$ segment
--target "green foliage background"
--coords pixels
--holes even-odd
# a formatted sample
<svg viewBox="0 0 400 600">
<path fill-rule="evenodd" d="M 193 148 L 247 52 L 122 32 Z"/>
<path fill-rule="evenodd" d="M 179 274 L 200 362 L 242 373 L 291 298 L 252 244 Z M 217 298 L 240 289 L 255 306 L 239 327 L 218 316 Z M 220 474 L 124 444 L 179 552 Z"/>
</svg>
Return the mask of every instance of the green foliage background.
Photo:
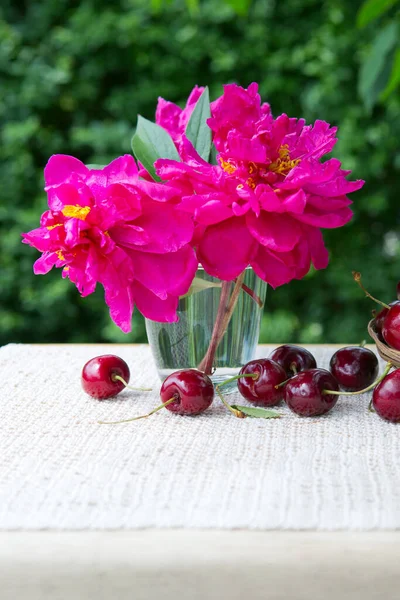
<svg viewBox="0 0 400 600">
<path fill-rule="evenodd" d="M 351 269 L 361 270 L 370 291 L 388 301 L 394 298 L 400 252 L 398 229 L 400 177 L 400 97 L 395 91 L 373 109 L 373 102 L 364 102 L 358 91 L 359 70 L 371 58 L 370 51 L 379 28 L 394 21 L 390 12 L 360 30 L 355 25 L 361 2 L 344 0 L 252 0 L 247 11 L 236 10 L 241 2 L 210 0 L 188 3 L 178 0 L 167 3 L 138 0 L 79 0 L 48 0 L 28 3 L 2 0 L 0 16 L 0 344 L 11 342 L 145 341 L 143 319 L 136 313 L 132 335 L 123 336 L 110 320 L 101 289 L 83 301 L 73 285 L 55 271 L 44 277 L 33 277 L 32 264 L 38 253 L 20 242 L 20 233 L 36 227 L 47 202 L 43 189 L 43 168 L 52 153 L 71 153 L 87 163 L 104 163 L 130 150 L 130 140 L 138 113 L 152 120 L 158 95 L 182 104 L 195 83 L 209 85 L 212 99 L 222 92 L 222 83 L 235 81 L 245 86 L 258 80 L 263 99 L 270 102 L 275 115 L 283 112 L 312 121 L 319 117 L 339 126 L 339 142 L 335 153 L 355 177 L 367 180 L 363 190 L 354 195 L 354 221 L 341 230 L 326 232 L 325 239 L 331 254 L 331 264 L 324 272 L 311 272 L 303 281 L 291 283 L 269 294 L 261 339 L 274 342 L 354 342 L 365 337 L 371 306 L 351 279 Z"/>
</svg>

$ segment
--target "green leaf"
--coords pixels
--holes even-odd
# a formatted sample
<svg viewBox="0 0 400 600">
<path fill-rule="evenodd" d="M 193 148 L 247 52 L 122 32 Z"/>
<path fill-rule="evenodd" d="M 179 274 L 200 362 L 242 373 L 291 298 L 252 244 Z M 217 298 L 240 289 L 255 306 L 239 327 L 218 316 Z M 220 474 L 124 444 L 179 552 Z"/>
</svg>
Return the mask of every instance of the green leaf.
<svg viewBox="0 0 400 600">
<path fill-rule="evenodd" d="M 89 169 L 92 169 L 99 170 L 103 169 L 106 165 L 92 164 L 88 164 L 85 166 Z"/>
<path fill-rule="evenodd" d="M 241 16 L 246 16 L 249 10 L 251 4 L 251 0 L 225 0 L 226 5 L 227 4 L 232 8 L 233 8 L 236 13 Z"/>
<path fill-rule="evenodd" d="M 195 277 L 193 280 L 191 285 L 187 293 L 180 298 L 184 298 L 207 289 L 221 287 L 223 283 L 219 282 L 213 282 L 202 279 Z"/>
<path fill-rule="evenodd" d="M 185 133 L 187 137 L 192 143 L 197 152 L 205 161 L 209 160 L 211 145 L 212 133 L 206 122 L 211 115 L 210 107 L 209 92 L 208 87 L 206 87 L 198 100 L 187 125 Z"/>
<path fill-rule="evenodd" d="M 393 64 L 390 76 L 386 86 L 380 96 L 381 100 L 385 101 L 389 96 L 400 84 L 400 48 L 398 48 L 395 53 Z"/>
<path fill-rule="evenodd" d="M 400 1 L 398 0 L 366 0 L 359 10 L 357 16 L 357 26 L 360 28 L 364 27 L 371 22 L 383 14 Z"/>
<path fill-rule="evenodd" d="M 197 14 L 199 11 L 199 0 L 186 0 L 186 4 L 191 14 Z"/>
<path fill-rule="evenodd" d="M 163 0 L 151 0 L 151 5 L 152 11 L 156 13 L 160 12 L 161 9 L 163 5 Z"/>
<path fill-rule="evenodd" d="M 156 182 L 161 180 L 155 172 L 154 163 L 160 158 L 165 158 L 180 161 L 180 158 L 173 141 L 169 134 L 163 128 L 139 115 L 136 131 L 132 139 L 132 148 L 137 160 L 140 161 Z"/>
<path fill-rule="evenodd" d="M 391 66 L 390 59 L 390 53 L 393 51 L 398 39 L 398 30 L 397 23 L 392 22 L 379 32 L 374 41 L 369 55 L 364 63 L 362 64 L 359 77 L 358 88 L 359 93 L 367 109 L 370 111 L 378 99 L 379 95 L 386 86 Z"/>
<path fill-rule="evenodd" d="M 242 412 L 247 416 L 254 418 L 262 418 L 266 419 L 275 418 L 280 418 L 281 416 L 279 413 L 273 410 L 269 410 L 261 408 L 252 407 L 236 405 L 232 405 L 232 409 L 238 410 Z"/>
<path fill-rule="evenodd" d="M 217 150 L 214 144 L 212 144 L 210 156 L 210 161 L 209 159 L 210 164 L 215 165 L 219 164 L 218 163 L 217 158 Z"/>
</svg>

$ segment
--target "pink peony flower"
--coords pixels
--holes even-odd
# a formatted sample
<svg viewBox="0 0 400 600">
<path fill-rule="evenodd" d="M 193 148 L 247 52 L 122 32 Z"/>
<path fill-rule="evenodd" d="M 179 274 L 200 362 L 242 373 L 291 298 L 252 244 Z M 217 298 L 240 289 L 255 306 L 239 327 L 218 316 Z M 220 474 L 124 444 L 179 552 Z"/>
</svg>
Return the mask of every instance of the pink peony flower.
<svg viewBox="0 0 400 600">
<path fill-rule="evenodd" d="M 333 148 L 336 142 L 336 129 L 321 120 L 307 126 L 304 121 L 290 118 L 283 114 L 274 120 L 267 105 L 262 103 L 257 91 L 257 84 L 253 83 L 246 90 L 234 84 L 224 86 L 224 95 L 212 104 L 212 116 L 208 122 L 213 132 L 213 139 L 219 153 L 217 166 L 208 165 L 198 156 L 190 142 L 183 136 L 180 147 L 182 162 L 159 160 L 156 164 L 158 175 L 182 191 L 180 208 L 193 215 L 196 223 L 195 239 L 197 256 L 208 273 L 225 280 L 233 279 L 250 264 L 260 277 L 274 287 L 305 276 L 312 262 L 316 269 L 326 268 L 329 259 L 320 228 L 337 228 L 347 223 L 353 217 L 347 194 L 361 188 L 364 182 L 360 180 L 352 182 L 345 179 L 350 172 L 341 169 L 341 163 L 333 158 L 321 163 L 321 158 Z"/>
<path fill-rule="evenodd" d="M 170 135 L 176 144 L 178 145 L 181 140 L 196 103 L 204 90 L 204 87 L 198 87 L 196 84 L 189 96 L 184 109 L 173 103 L 165 100 L 159 96 L 156 112 L 156 123 L 165 129 Z"/>
<path fill-rule="evenodd" d="M 105 299 L 112 319 L 125 332 L 130 332 L 134 305 L 148 318 L 158 321 L 177 321 L 176 311 L 179 297 L 188 291 L 197 267 L 197 261 L 190 245 L 194 229 L 191 216 L 176 206 L 180 190 L 168 186 L 139 180 L 135 161 L 132 156 L 126 155 L 117 159 L 101 170 L 91 170 L 73 156 L 56 155 L 51 157 L 45 169 L 45 178 L 49 209 L 42 216 L 39 228 L 23 235 L 23 240 L 44 254 L 34 264 L 34 274 L 45 274 L 54 266 L 63 268 L 63 277 L 69 277 L 84 297 L 94 292 L 98 281 L 105 288 Z"/>
</svg>

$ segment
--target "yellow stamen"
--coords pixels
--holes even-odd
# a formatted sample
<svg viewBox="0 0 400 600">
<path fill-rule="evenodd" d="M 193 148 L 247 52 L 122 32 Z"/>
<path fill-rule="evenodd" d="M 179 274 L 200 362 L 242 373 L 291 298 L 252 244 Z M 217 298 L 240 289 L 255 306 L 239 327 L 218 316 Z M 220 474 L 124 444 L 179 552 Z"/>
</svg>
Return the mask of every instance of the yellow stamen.
<svg viewBox="0 0 400 600">
<path fill-rule="evenodd" d="M 269 170 L 282 175 L 288 175 L 289 171 L 298 165 L 301 161 L 298 159 L 291 160 L 289 153 L 289 148 L 287 144 L 285 144 L 280 147 L 279 152 L 279 158 L 275 161 L 269 165 Z"/>
<path fill-rule="evenodd" d="M 244 189 L 242 188 L 244 187 L 243 184 L 238 184 L 236 188 L 238 190 Z"/>
<path fill-rule="evenodd" d="M 62 224 L 60 223 L 56 223 L 58 224 L 51 225 L 46 227 L 46 229 L 50 231 L 51 230 L 57 227 L 62 226 Z"/>
<path fill-rule="evenodd" d="M 254 189 L 256 186 L 256 184 L 253 178 L 251 178 L 251 177 L 247 179 L 246 184 L 252 189 Z"/>
<path fill-rule="evenodd" d="M 69 217 L 76 218 L 81 220 L 85 220 L 87 216 L 90 211 L 90 207 L 88 206 L 83 207 L 78 205 L 65 205 L 63 209 L 62 210 L 62 214 L 67 217 Z"/>
<path fill-rule="evenodd" d="M 250 162 L 248 166 L 248 171 L 250 175 L 251 175 L 257 171 L 258 170 L 257 167 L 254 162 Z"/>
<path fill-rule="evenodd" d="M 236 167 L 229 161 L 225 161 L 221 158 L 219 158 L 221 167 L 223 170 L 229 174 L 233 174 L 236 170 Z"/>
<path fill-rule="evenodd" d="M 69 266 L 65 266 L 63 269 L 64 272 L 68 272 L 70 268 Z"/>
<path fill-rule="evenodd" d="M 60 261 L 65 261 L 65 258 L 62 252 L 60 250 L 56 252 L 57 256 Z"/>
</svg>

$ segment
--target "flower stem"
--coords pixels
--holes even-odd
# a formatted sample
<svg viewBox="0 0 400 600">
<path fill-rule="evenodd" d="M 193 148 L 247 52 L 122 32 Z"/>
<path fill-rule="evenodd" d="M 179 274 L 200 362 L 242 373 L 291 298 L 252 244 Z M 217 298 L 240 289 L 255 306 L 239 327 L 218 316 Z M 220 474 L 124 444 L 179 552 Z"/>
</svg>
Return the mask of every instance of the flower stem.
<svg viewBox="0 0 400 600">
<path fill-rule="evenodd" d="M 217 314 L 209 346 L 204 357 L 198 366 L 198 369 L 208 375 L 211 375 L 215 355 L 219 342 L 220 331 L 223 325 L 224 317 L 228 309 L 229 297 L 229 293 L 231 282 L 225 281 L 222 284 L 220 297 Z"/>
<path fill-rule="evenodd" d="M 124 384 L 125 387 L 135 391 L 152 391 L 152 388 L 136 388 L 131 386 L 120 376 L 116 374 L 112 374 L 111 379 L 114 381 L 119 381 Z"/>
<path fill-rule="evenodd" d="M 100 421 L 97 423 L 102 424 L 120 424 L 142 419 L 147 418 L 160 410 L 165 407 L 174 402 L 178 399 L 178 395 L 174 395 L 174 396 L 164 403 L 160 405 L 147 414 L 132 418 L 124 420 L 119 421 L 107 422 Z"/>
<path fill-rule="evenodd" d="M 246 284 L 242 283 L 242 290 L 246 293 L 257 303 L 260 308 L 263 308 L 263 303 L 259 296 L 252 290 Z"/>
<path fill-rule="evenodd" d="M 217 345 L 219 344 L 228 326 L 231 319 L 238 300 L 238 299 L 242 286 L 245 275 L 245 272 L 243 271 L 236 280 L 235 285 L 230 298 L 226 313 L 225 312 L 223 323 L 221 328 L 219 337 Z"/>
<path fill-rule="evenodd" d="M 359 286 L 365 293 L 367 297 L 368 297 L 377 303 L 388 309 L 390 309 L 389 305 L 379 300 L 374 297 L 366 290 L 361 281 L 361 273 L 354 271 L 352 272 L 353 278 Z"/>
<path fill-rule="evenodd" d="M 376 387 L 386 376 L 389 372 L 393 365 L 389 361 L 386 365 L 385 369 L 381 376 L 369 386 L 361 390 L 354 392 L 348 392 L 332 390 L 323 390 L 322 392 L 323 394 L 338 395 L 343 395 L 348 396 L 359 395 L 367 392 Z"/>
</svg>

